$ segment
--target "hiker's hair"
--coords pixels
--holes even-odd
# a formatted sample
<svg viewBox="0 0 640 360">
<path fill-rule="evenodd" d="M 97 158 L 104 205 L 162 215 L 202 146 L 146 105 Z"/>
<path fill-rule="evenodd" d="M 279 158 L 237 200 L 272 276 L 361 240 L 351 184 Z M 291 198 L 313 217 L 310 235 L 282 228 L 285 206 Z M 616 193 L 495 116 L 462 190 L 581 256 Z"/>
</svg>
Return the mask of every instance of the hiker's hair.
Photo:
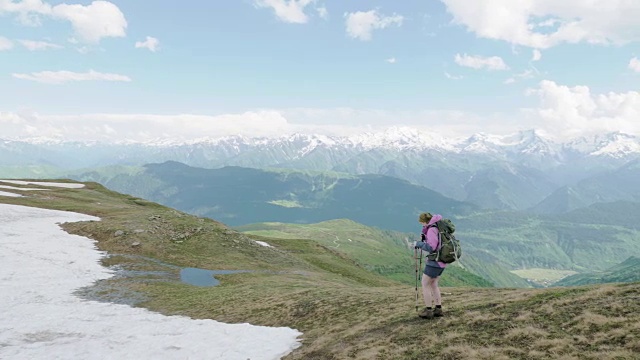
<svg viewBox="0 0 640 360">
<path fill-rule="evenodd" d="M 427 213 L 421 213 L 418 218 L 419 222 L 429 223 L 432 218 L 432 216 L 430 213 L 426 212 Z"/>
</svg>

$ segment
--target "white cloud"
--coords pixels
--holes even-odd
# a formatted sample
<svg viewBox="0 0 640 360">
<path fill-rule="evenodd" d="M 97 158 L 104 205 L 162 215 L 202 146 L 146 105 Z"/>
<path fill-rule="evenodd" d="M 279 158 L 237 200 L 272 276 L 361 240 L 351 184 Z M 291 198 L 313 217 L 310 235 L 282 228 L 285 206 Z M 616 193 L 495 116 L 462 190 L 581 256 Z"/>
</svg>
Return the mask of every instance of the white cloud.
<svg viewBox="0 0 640 360">
<path fill-rule="evenodd" d="M 398 61 L 397 60 L 395 57 L 390 57 L 392 58 L 389 58 L 385 60 L 387 63 L 394 64 Z"/>
<path fill-rule="evenodd" d="M 542 122 L 538 125 L 559 136 L 565 135 L 569 136 L 590 133 L 617 131 L 639 134 L 640 130 L 640 102 L 640 92 L 634 91 L 619 93 L 593 94 L 588 86 L 577 86 L 571 87 L 557 84 L 549 80 L 543 80 L 537 89 L 530 89 L 526 94 L 539 96 L 540 102 L 539 107 L 535 109 L 529 109 L 528 112 L 536 117 Z"/>
<path fill-rule="evenodd" d="M 327 19 L 329 18 L 329 14 L 327 8 L 324 6 L 320 6 L 322 7 L 317 7 L 316 10 L 318 14 L 319 17 L 326 20 Z"/>
<path fill-rule="evenodd" d="M 640 73 L 640 59 L 639 59 L 635 57 L 631 59 L 628 66 L 632 71 Z"/>
<path fill-rule="evenodd" d="M 47 16 L 56 19 L 62 19 L 70 22 L 78 39 L 87 43 L 98 43 L 102 38 L 113 37 L 126 37 L 127 22 L 124 15 L 116 5 L 107 1 L 98 0 L 86 5 L 64 3 L 53 6 L 40 0 L 25 0 L 17 3 L 10 0 L 0 0 L 0 13 L 16 13 L 22 25 L 41 26 L 41 16 Z"/>
<path fill-rule="evenodd" d="M 135 48 L 145 48 L 153 52 L 155 52 L 158 50 L 159 46 L 160 43 L 158 39 L 153 37 L 147 36 L 145 41 L 140 41 L 135 43 Z"/>
<path fill-rule="evenodd" d="M 345 13 L 346 21 L 346 26 L 347 34 L 352 38 L 364 41 L 371 40 L 373 30 L 378 29 L 383 29 L 392 25 L 401 26 L 404 18 L 400 15 L 395 14 L 391 16 L 385 16 L 378 13 L 377 10 L 372 10 L 365 12 Z"/>
<path fill-rule="evenodd" d="M 43 41 L 22 40 L 18 40 L 25 48 L 31 51 L 38 51 L 52 49 L 59 49 L 63 48 L 63 46 Z"/>
<path fill-rule="evenodd" d="M 504 84 L 511 84 L 516 82 L 517 80 L 522 79 L 530 79 L 534 77 L 534 71 L 530 69 L 523 71 L 522 73 L 516 74 L 504 81 Z"/>
<path fill-rule="evenodd" d="M 13 42 L 10 40 L 4 37 L 1 37 L 0 35 L 0 51 L 4 51 L 9 50 L 13 48 Z"/>
<path fill-rule="evenodd" d="M 535 62 L 540 60 L 542 58 L 542 54 L 540 50 L 534 48 L 532 56 L 531 61 Z"/>
<path fill-rule="evenodd" d="M 18 19 L 20 23 L 26 26 L 41 26 L 41 15 L 50 15 L 52 8 L 50 4 L 45 3 L 40 0 L 28 0 L 15 2 L 12 0 L 0 0 L 0 16 L 4 13 L 14 13 L 18 15 Z"/>
<path fill-rule="evenodd" d="M 549 0 L 440 0 L 445 4 L 455 23 L 462 25 L 479 37 L 500 40 L 519 45 L 541 49 L 545 49 L 564 43 L 586 43 L 602 45 L 616 44 L 617 45 L 640 41 L 640 1 L 618 0 L 565 0 L 561 1 Z"/>
<path fill-rule="evenodd" d="M 276 16 L 283 22 L 303 24 L 308 22 L 308 17 L 305 11 L 306 7 L 315 2 L 315 0 L 255 0 L 254 2 L 255 6 L 262 8 L 270 8 L 274 10 Z M 319 14 L 322 16 L 321 11 L 323 11 L 318 9 Z M 326 14 L 326 8 L 324 8 L 325 12 Z"/>
<path fill-rule="evenodd" d="M 446 72 L 444 74 L 448 79 L 457 80 L 463 79 L 463 76 L 459 75 L 451 75 L 450 73 Z"/>
<path fill-rule="evenodd" d="M 102 73 L 91 70 L 85 73 L 80 73 L 68 71 L 49 71 L 37 72 L 29 74 L 24 74 L 14 73 L 13 77 L 20 79 L 33 81 L 50 84 L 60 84 L 68 82 L 87 81 L 114 81 L 129 82 L 132 80 L 127 76 L 108 73 Z"/>
<path fill-rule="evenodd" d="M 104 51 L 104 49 L 92 47 L 90 46 L 80 46 L 76 47 L 76 49 L 77 52 L 84 55 L 94 52 L 94 53 L 98 51 Z"/>
<path fill-rule="evenodd" d="M 52 7 L 52 15 L 55 17 L 65 19 L 71 22 L 76 34 L 80 40 L 89 43 L 98 43 L 102 38 L 109 37 L 122 37 L 126 36 L 127 22 L 124 15 L 117 6 L 112 3 L 105 1 L 93 1 L 89 6 L 62 4 Z"/>
<path fill-rule="evenodd" d="M 461 66 L 468 67 L 476 69 L 499 70 L 508 70 L 509 68 L 501 57 L 496 56 L 488 57 L 464 55 L 456 54 L 454 59 L 457 64 Z"/>
</svg>

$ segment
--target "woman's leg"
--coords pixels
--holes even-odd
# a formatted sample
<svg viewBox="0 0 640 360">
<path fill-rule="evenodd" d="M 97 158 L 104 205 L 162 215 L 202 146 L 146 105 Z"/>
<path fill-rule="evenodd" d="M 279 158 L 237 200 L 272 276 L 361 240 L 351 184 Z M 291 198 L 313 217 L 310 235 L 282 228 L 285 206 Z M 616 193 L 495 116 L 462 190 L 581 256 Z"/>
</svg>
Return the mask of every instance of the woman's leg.
<svg viewBox="0 0 640 360">
<path fill-rule="evenodd" d="M 439 287 L 438 280 L 439 282 L 439 277 L 435 277 L 437 278 L 429 278 L 429 284 L 432 296 L 436 306 L 440 305 L 441 307 L 441 293 Z"/>
<path fill-rule="evenodd" d="M 421 283 L 422 285 L 423 299 L 426 307 L 432 307 L 433 305 L 433 301 L 432 288 L 430 284 L 430 283 L 432 279 L 428 276 L 424 274 L 423 273 Z"/>
</svg>

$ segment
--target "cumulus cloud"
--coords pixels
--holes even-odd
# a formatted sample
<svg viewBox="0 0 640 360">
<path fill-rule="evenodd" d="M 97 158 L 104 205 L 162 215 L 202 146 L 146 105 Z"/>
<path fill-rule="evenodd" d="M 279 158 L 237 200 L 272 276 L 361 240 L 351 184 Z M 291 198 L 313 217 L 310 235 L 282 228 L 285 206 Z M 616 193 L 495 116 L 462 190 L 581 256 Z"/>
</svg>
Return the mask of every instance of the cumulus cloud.
<svg viewBox="0 0 640 360">
<path fill-rule="evenodd" d="M 349 37 L 364 41 L 368 41 L 372 39 L 372 32 L 376 29 L 383 29 L 392 25 L 401 26 L 404 18 L 400 15 L 394 14 L 390 16 L 379 14 L 377 10 L 369 10 L 371 11 L 363 12 L 359 11 L 354 13 L 346 13 L 346 30 Z"/>
<path fill-rule="evenodd" d="M 40 0 L 27 0 L 16 2 L 9 0 L 0 0 L 0 14 L 6 13 L 15 14 L 23 25 L 34 26 L 41 26 L 41 17 L 47 17 L 69 21 L 74 29 L 76 38 L 83 42 L 90 43 L 98 43 L 102 38 L 113 37 L 126 37 L 127 22 L 124 15 L 116 5 L 107 1 L 98 0 L 86 5 L 64 3 L 53 6 Z"/>
<path fill-rule="evenodd" d="M 619 93 L 593 94 L 588 86 L 576 86 L 572 87 L 558 84 L 549 80 L 540 81 L 539 88 L 527 90 L 527 94 L 538 96 L 540 103 L 537 109 L 531 109 L 527 111 L 540 120 L 540 126 L 559 136 L 565 135 L 569 136 L 587 133 L 594 133 L 616 131 L 639 134 L 640 130 L 640 102 L 640 92 L 634 91 Z"/>
<path fill-rule="evenodd" d="M 147 36 L 145 40 L 146 41 L 139 41 L 135 43 L 135 48 L 145 48 L 153 52 L 155 52 L 158 50 L 159 46 L 160 43 L 158 39 L 153 37 Z"/>
<path fill-rule="evenodd" d="M 639 59 L 635 57 L 631 59 L 628 65 L 629 69 L 633 70 L 632 71 L 640 73 L 640 59 Z"/>
<path fill-rule="evenodd" d="M 80 40 L 89 43 L 98 43 L 102 38 L 109 37 L 122 37 L 126 36 L 127 22 L 123 14 L 117 6 L 112 3 L 105 1 L 94 1 L 89 6 L 61 4 L 53 7 L 52 12 L 54 17 L 65 19 L 71 22 L 77 36 Z"/>
<path fill-rule="evenodd" d="M 305 12 L 305 8 L 315 2 L 315 0 L 255 0 L 254 3 L 256 7 L 265 8 L 270 8 L 274 11 L 277 18 L 283 22 L 303 24 L 308 22 L 309 17 Z M 317 9 L 321 17 L 328 14 L 325 7 Z"/>
<path fill-rule="evenodd" d="M 564 43 L 585 43 L 603 45 L 620 45 L 640 40 L 640 2 L 624 0 L 595 0 L 591 1 L 575 0 L 564 0 L 560 2 L 552 0 L 523 0 L 519 1 L 507 0 L 440 0 L 445 4 L 455 23 L 464 26 L 479 37 L 505 41 L 513 44 L 542 49 L 546 49 Z"/>
<path fill-rule="evenodd" d="M 61 84 L 69 82 L 88 81 L 112 81 L 129 82 L 132 80 L 127 76 L 108 73 L 102 73 L 91 70 L 85 73 L 81 73 L 68 71 L 50 71 L 36 72 L 28 74 L 14 73 L 13 76 L 15 78 L 50 84 Z"/>
<path fill-rule="evenodd" d="M 394 64 L 398 61 L 397 60 L 395 57 L 390 57 L 392 58 L 389 58 L 385 60 L 387 63 Z"/>
<path fill-rule="evenodd" d="M 9 50 L 13 48 L 13 42 L 10 40 L 4 37 L 0 36 L 0 51 L 4 51 Z"/>
<path fill-rule="evenodd" d="M 509 68 L 501 57 L 496 56 L 488 57 L 464 55 L 456 54 L 454 59 L 457 64 L 461 66 L 468 67 L 475 69 L 500 70 L 508 70 Z"/>
<path fill-rule="evenodd" d="M 53 43 L 52 43 L 44 41 L 22 40 L 18 40 L 24 47 L 30 51 L 41 51 L 51 49 L 60 49 L 64 47 Z"/>
</svg>

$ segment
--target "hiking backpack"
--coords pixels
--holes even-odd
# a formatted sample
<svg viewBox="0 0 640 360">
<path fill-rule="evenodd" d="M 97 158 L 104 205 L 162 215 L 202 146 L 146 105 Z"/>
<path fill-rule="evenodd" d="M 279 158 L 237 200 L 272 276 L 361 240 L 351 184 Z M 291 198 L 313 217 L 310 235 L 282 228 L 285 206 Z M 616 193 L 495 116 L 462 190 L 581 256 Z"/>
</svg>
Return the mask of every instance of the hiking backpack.
<svg viewBox="0 0 640 360">
<path fill-rule="evenodd" d="M 429 228 L 434 227 L 438 228 L 439 245 L 437 250 L 426 257 L 430 260 L 439 261 L 445 263 L 453 263 L 461 257 L 462 253 L 461 245 L 459 241 L 453 233 L 455 232 L 455 225 L 448 219 L 443 219 L 429 226 Z"/>
</svg>

